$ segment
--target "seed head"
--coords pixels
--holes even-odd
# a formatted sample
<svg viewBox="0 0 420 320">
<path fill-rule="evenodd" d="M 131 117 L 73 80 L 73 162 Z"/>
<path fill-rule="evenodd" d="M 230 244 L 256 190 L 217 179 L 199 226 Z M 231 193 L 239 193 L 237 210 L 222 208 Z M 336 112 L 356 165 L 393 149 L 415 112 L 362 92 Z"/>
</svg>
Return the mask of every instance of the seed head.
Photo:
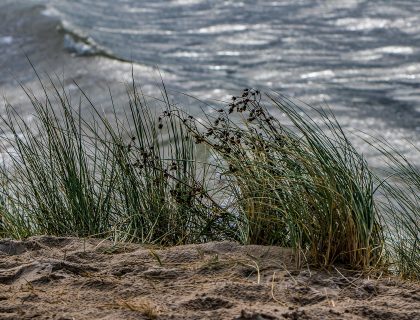
<svg viewBox="0 0 420 320">
<path fill-rule="evenodd" d="M 177 169 L 177 167 L 178 167 L 176 162 L 172 162 L 170 168 L 168 169 L 172 171 Z"/>
</svg>

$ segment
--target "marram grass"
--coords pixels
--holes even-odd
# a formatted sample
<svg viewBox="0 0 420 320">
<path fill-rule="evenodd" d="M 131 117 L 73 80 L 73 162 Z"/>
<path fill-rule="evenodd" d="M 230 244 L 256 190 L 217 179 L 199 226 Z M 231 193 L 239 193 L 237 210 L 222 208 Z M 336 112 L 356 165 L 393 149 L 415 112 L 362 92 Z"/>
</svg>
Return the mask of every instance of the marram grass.
<svg viewBox="0 0 420 320">
<path fill-rule="evenodd" d="M 216 117 L 209 118 L 207 122 L 199 126 L 192 120 L 186 122 L 186 126 L 198 142 L 207 144 L 221 163 L 225 164 L 230 193 L 235 195 L 234 210 L 240 216 L 244 242 L 258 244 L 274 244 L 301 249 L 309 255 L 315 263 L 326 266 L 336 263 L 342 263 L 364 268 L 380 264 L 383 250 L 383 236 L 373 198 L 373 177 L 364 159 L 357 153 L 332 115 L 320 112 L 316 115 L 321 118 L 325 129 L 321 129 L 303 110 L 285 97 L 266 94 L 266 101 L 261 101 L 261 94 L 255 91 L 245 90 L 240 98 L 235 97 L 226 109 L 218 109 Z M 284 113 L 293 125 L 290 129 L 269 114 L 264 102 Z M 230 115 L 238 114 L 243 121 L 242 125 Z"/>
<path fill-rule="evenodd" d="M 146 97 L 134 82 L 127 86 L 127 106 L 124 119 L 119 118 L 115 109 L 114 117 L 105 117 L 81 90 L 81 94 L 91 107 L 92 121 L 81 118 L 81 100 L 75 106 L 61 84 L 48 79 L 51 90 L 44 89 L 43 97 L 36 97 L 30 90 L 23 88 L 34 108 L 36 121 L 28 125 L 7 102 L 1 118 L 0 138 L 2 151 L 6 153 L 5 162 L 0 171 L 0 237 L 24 238 L 36 234 L 107 237 L 119 240 L 171 245 L 219 240 L 233 240 L 251 244 L 280 245 L 294 248 L 302 262 L 325 267 L 337 264 L 360 270 L 382 269 L 392 271 L 409 278 L 419 278 L 419 258 L 420 170 L 385 143 L 372 143 L 389 162 L 388 178 L 382 178 L 370 169 L 366 161 L 353 146 L 331 112 L 300 105 L 284 96 L 247 89 L 224 106 L 219 106 L 197 118 L 172 105 L 164 87 L 161 98 L 153 99 Z M 208 161 L 204 163 L 197 160 L 197 148 L 208 151 Z M 287 124 L 273 116 L 284 113 Z M 310 117 L 315 113 L 317 122 Z"/>
</svg>

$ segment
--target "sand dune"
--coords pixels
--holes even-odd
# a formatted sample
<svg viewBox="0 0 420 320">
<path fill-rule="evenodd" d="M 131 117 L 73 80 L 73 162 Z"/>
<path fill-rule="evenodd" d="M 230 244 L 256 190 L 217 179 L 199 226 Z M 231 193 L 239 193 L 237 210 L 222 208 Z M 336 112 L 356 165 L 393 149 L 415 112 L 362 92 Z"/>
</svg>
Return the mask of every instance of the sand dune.
<svg viewBox="0 0 420 320">
<path fill-rule="evenodd" d="M 0 240 L 0 319 L 251 319 L 255 320 L 284 319 L 420 319 L 420 285 L 386 277 L 375 278 L 342 271 L 318 271 L 306 268 L 296 272 L 292 254 L 288 249 L 263 246 L 243 246 L 230 242 L 222 242 L 164 248 L 127 244 L 116 245 L 109 241 L 94 239 L 63 238 L 42 236 L 22 241 Z"/>
</svg>

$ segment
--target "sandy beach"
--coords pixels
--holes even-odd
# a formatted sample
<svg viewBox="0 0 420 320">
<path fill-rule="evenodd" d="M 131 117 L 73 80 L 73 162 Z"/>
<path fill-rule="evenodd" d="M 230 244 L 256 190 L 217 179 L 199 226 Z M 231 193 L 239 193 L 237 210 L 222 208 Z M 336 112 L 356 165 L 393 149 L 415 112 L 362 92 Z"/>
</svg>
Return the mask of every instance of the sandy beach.
<svg viewBox="0 0 420 320">
<path fill-rule="evenodd" d="M 339 269 L 322 271 L 304 267 L 298 271 L 291 251 L 285 248 L 253 245 L 242 246 L 232 242 L 219 242 L 163 248 L 130 244 L 116 244 L 106 240 L 40 236 L 23 241 L 0 240 L 0 319 L 255 319 L 420 319 L 420 288 L 418 284 L 388 277 L 362 275 Z"/>
</svg>

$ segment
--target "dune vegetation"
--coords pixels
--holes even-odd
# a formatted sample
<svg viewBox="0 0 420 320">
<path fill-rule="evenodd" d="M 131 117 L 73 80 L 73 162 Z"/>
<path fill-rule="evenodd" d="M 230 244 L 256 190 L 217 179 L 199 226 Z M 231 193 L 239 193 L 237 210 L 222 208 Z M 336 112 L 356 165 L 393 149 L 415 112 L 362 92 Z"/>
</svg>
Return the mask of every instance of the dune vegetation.
<svg viewBox="0 0 420 320">
<path fill-rule="evenodd" d="M 152 98 L 145 96 L 135 82 L 127 85 L 127 108 L 124 119 L 117 116 L 105 116 L 81 90 L 95 117 L 88 121 L 81 116 L 81 100 L 74 104 L 62 85 L 50 79 L 43 84 L 44 91 L 39 98 L 26 88 L 22 88 L 34 107 L 35 121 L 27 124 L 7 101 L 1 118 L 0 147 L 6 155 L 0 173 L 0 236 L 20 239 L 35 235 L 47 235 L 108 238 L 117 241 L 174 245 L 222 240 L 233 240 L 245 244 L 275 245 L 294 248 L 300 264 L 324 267 L 339 264 L 351 269 L 388 271 L 409 278 L 418 279 L 420 274 L 420 169 L 380 139 L 365 141 L 380 152 L 387 164 L 387 173 L 374 171 L 352 144 L 331 111 L 303 106 L 279 94 L 247 89 L 223 105 L 210 107 L 199 118 L 172 104 L 162 83 L 162 97 Z M 280 113 L 286 116 L 287 124 L 274 115 Z M 209 153 L 204 162 L 197 156 L 204 152 Z M 160 105 L 159 109 L 149 107 L 151 103 Z"/>
</svg>

